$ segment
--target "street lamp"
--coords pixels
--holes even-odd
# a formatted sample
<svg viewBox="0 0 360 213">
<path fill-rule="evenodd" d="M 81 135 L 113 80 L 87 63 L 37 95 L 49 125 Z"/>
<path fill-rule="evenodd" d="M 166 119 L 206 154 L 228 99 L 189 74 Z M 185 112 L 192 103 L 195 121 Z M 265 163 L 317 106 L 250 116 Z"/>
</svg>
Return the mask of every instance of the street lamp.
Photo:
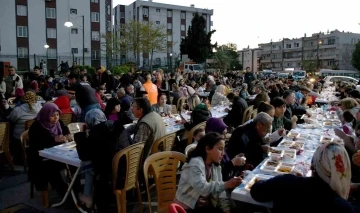
<svg viewBox="0 0 360 213">
<path fill-rule="evenodd" d="M 170 67 L 172 70 L 172 55 L 174 54 L 170 53 L 169 56 L 170 54 Z"/>
<path fill-rule="evenodd" d="M 82 17 L 82 31 L 83 31 L 82 35 L 83 39 L 82 44 L 82 61 L 84 66 L 85 64 L 85 53 L 84 49 L 85 43 L 84 45 L 85 41 L 85 31 L 84 16 L 79 16 L 75 18 L 75 19 L 79 17 Z M 68 21 L 70 22 L 66 22 L 65 21 L 64 26 L 70 28 L 74 26 L 72 22 Z"/>
<path fill-rule="evenodd" d="M 45 44 L 44 47 L 46 50 L 46 65 L 44 70 L 44 65 L 43 68 L 44 74 L 47 75 L 47 71 L 48 57 L 48 51 L 49 45 Z"/>
</svg>

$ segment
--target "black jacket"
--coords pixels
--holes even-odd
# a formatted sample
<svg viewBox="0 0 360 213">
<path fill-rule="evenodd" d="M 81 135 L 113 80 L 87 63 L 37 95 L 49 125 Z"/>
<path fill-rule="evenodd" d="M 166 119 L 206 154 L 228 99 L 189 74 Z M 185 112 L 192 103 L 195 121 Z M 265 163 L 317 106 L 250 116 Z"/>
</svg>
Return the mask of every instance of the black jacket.
<svg viewBox="0 0 360 213">
<path fill-rule="evenodd" d="M 240 126 L 243 118 L 243 115 L 248 106 L 247 102 L 242 98 L 240 97 L 235 97 L 231 110 L 229 111 L 227 116 L 224 118 L 224 122 L 229 126 L 236 127 Z"/>
<path fill-rule="evenodd" d="M 264 158 L 264 154 L 261 145 L 263 141 L 257 132 L 255 128 L 256 123 L 252 122 L 251 123 L 241 126 L 235 129 L 230 138 L 226 152 L 231 160 L 237 155 L 241 153 L 245 154 L 247 164 L 251 164 L 255 167 L 262 162 Z"/>
<path fill-rule="evenodd" d="M 319 178 L 317 177 L 299 177 L 290 174 L 286 175 L 280 175 L 265 181 L 260 181 L 253 185 L 250 192 L 253 199 L 259 202 L 268 202 L 273 201 L 273 213 L 286 213 L 290 212 L 294 213 L 311 212 L 344 213 L 351 213 L 355 212 L 351 204 L 334 192 L 329 185 Z M 290 197 L 288 192 L 294 192 Z M 299 201 L 303 204 L 298 205 Z"/>
<path fill-rule="evenodd" d="M 199 105 L 195 107 L 191 114 L 191 121 L 184 124 L 185 129 L 189 131 L 195 126 L 207 120 L 213 116 L 205 104 L 199 104 Z"/>
<path fill-rule="evenodd" d="M 296 103 L 292 105 L 287 105 L 286 108 L 284 115 L 287 119 L 291 120 L 291 117 L 294 115 L 299 116 L 303 116 L 301 115 L 306 114 L 306 110 L 301 106 Z M 303 123 L 304 121 L 303 119 L 299 119 L 297 123 Z"/>
</svg>

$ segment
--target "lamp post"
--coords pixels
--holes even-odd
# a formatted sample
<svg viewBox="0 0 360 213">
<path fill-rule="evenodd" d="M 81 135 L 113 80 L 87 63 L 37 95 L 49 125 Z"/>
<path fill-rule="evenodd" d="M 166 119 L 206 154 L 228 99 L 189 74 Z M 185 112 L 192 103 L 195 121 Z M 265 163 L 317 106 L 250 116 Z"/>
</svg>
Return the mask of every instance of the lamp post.
<svg viewBox="0 0 360 213">
<path fill-rule="evenodd" d="M 169 56 L 170 54 L 170 67 L 172 70 L 172 55 L 174 54 L 170 53 Z"/>
<path fill-rule="evenodd" d="M 47 71 L 48 59 L 48 51 L 49 45 L 45 44 L 44 47 L 46 50 L 46 66 L 44 74 L 47 75 Z M 44 71 L 44 68 L 43 69 Z"/>
<path fill-rule="evenodd" d="M 85 53 L 84 49 L 85 43 L 85 31 L 84 18 L 84 14 L 83 16 L 79 16 L 75 18 L 82 17 L 82 39 L 83 37 L 82 44 L 82 61 L 83 63 L 81 64 L 85 65 Z M 70 28 L 74 26 L 72 22 L 66 22 L 65 21 L 64 26 Z"/>
</svg>

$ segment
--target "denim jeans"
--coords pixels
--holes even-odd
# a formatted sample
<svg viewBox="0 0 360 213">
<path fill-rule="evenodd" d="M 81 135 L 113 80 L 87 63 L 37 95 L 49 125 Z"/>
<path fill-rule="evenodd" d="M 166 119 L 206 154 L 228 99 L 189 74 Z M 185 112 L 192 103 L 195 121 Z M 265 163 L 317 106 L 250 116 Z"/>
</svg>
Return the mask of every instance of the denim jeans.
<svg viewBox="0 0 360 213">
<path fill-rule="evenodd" d="M 94 177 L 94 172 L 92 169 L 85 172 L 85 180 L 84 191 L 84 195 L 91 197 L 92 197 L 93 193 Z"/>
</svg>

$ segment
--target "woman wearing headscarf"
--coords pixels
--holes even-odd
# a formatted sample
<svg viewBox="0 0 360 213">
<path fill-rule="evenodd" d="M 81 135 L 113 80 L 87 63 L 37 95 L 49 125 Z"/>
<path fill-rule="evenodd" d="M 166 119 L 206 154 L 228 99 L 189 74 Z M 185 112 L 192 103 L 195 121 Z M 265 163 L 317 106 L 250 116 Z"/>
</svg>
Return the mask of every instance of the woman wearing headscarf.
<svg viewBox="0 0 360 213">
<path fill-rule="evenodd" d="M 66 95 L 61 95 L 63 96 L 59 96 L 53 103 L 57 105 L 61 111 L 63 115 L 64 114 L 73 114 L 73 112 L 70 106 L 70 101 L 68 96 Z"/>
<path fill-rule="evenodd" d="M 98 208 L 99 212 L 107 212 L 108 202 L 111 198 L 109 196 L 109 192 L 111 192 L 112 186 L 108 184 L 111 182 L 112 164 L 112 160 L 117 152 L 130 145 L 128 135 L 121 122 L 108 120 L 103 112 L 99 109 L 91 109 L 85 116 L 85 122 L 88 128 L 88 136 L 84 133 L 76 133 L 75 136 L 76 140 L 86 140 L 86 143 L 90 145 L 92 151 L 90 155 L 94 170 L 95 181 L 94 186 L 94 200 Z M 79 197 L 88 205 L 92 203 L 91 194 L 92 184 L 85 184 L 84 196 Z M 125 164 L 121 164 L 121 168 L 125 168 Z M 126 169 L 122 172 L 126 172 Z M 122 182 L 123 186 L 124 182 Z"/>
<path fill-rule="evenodd" d="M 225 104 L 229 104 L 229 101 L 225 95 L 225 86 L 223 85 L 218 85 L 216 89 L 214 94 L 211 100 L 211 104 L 212 106 L 221 105 L 222 103 Z"/>
<path fill-rule="evenodd" d="M 350 189 L 351 169 L 349 157 L 343 146 L 337 143 L 328 143 L 319 147 L 314 154 L 312 161 L 312 177 L 300 177 L 290 174 L 277 176 L 268 180 L 258 182 L 253 185 L 250 192 L 253 199 L 259 202 L 268 202 L 273 201 L 273 212 L 276 213 L 294 212 L 292 213 L 303 212 L 330 212 L 353 213 L 354 211 L 351 205 L 347 201 Z M 294 192 L 290 197 L 289 192 Z"/>
<path fill-rule="evenodd" d="M 25 94 L 21 99 L 22 103 L 19 107 L 15 107 L 8 117 L 8 121 L 10 122 L 12 129 L 12 139 L 10 143 L 10 151 L 12 152 L 14 159 L 15 163 L 20 163 L 22 162 L 17 160 L 21 159 L 21 147 L 20 138 L 21 134 L 25 131 L 25 123 L 27 120 L 31 120 L 35 118 L 40 110 L 41 108 L 40 104 L 37 104 L 36 94 L 31 91 L 29 91 L 25 93 Z"/>
<path fill-rule="evenodd" d="M 42 108 L 36 117 L 34 122 L 31 126 L 28 133 L 29 137 L 28 159 L 29 173 L 30 180 L 34 183 L 37 190 L 42 191 L 47 190 L 48 186 L 48 182 L 55 188 L 60 195 L 64 195 L 68 186 L 63 182 L 60 171 L 65 168 L 63 164 L 50 160 L 45 160 L 39 156 L 39 151 L 48 148 L 67 142 L 72 140 L 69 130 L 59 119 L 61 112 L 57 105 L 51 103 L 47 103 Z"/>
</svg>

